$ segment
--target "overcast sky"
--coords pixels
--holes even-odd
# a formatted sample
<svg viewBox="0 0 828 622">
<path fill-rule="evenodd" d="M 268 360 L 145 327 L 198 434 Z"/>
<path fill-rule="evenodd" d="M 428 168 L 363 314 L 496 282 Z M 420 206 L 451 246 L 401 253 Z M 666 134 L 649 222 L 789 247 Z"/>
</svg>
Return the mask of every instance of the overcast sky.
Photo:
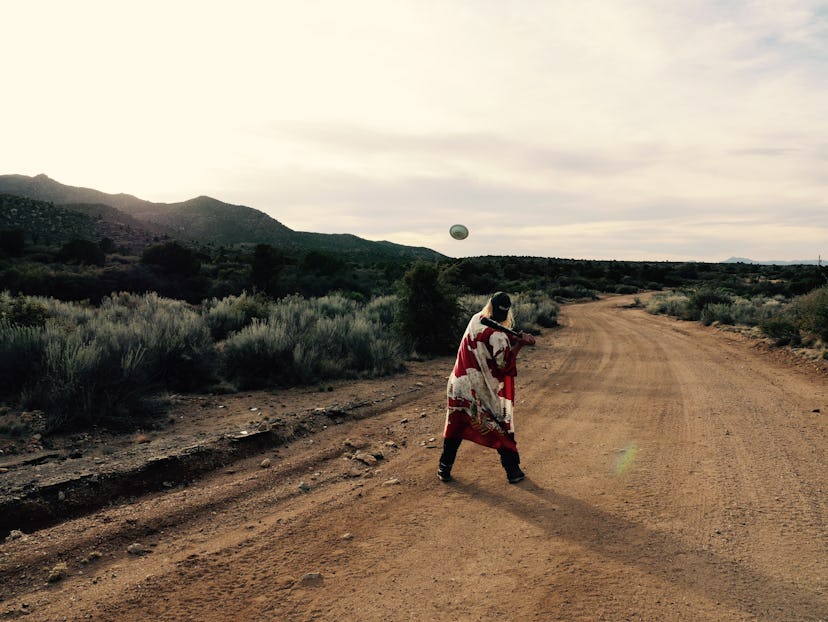
<svg viewBox="0 0 828 622">
<path fill-rule="evenodd" d="M 488 254 L 600 259 L 721 261 L 733 255 L 769 261 L 828 257 L 828 2 L 791 1 L 498 0 L 82 1 L 0 0 L 3 19 L 0 112 L 0 174 L 45 174 L 65 184 L 132 194 L 151 201 L 176 202 L 203 195 L 260 209 L 294 230 L 344 233 L 434 249 L 454 257 Z M 464 242 L 451 240 L 447 228 L 458 221 L 472 232 Z"/>
</svg>

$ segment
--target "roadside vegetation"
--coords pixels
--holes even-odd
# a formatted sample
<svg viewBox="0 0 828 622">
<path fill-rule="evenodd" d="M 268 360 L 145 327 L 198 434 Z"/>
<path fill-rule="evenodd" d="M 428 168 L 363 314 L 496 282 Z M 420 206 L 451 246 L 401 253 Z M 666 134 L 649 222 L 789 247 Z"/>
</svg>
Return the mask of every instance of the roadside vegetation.
<svg viewBox="0 0 828 622">
<path fill-rule="evenodd" d="M 824 285 L 802 295 L 787 297 L 781 294 L 772 296 L 758 295 L 749 297 L 735 294 L 725 289 L 703 287 L 691 290 L 678 290 L 657 293 L 646 303 L 646 308 L 650 313 L 668 315 L 689 321 L 697 321 L 708 326 L 714 324 L 752 328 L 756 333 L 770 338 L 776 346 L 798 346 L 807 347 L 821 353 L 822 358 L 828 359 L 828 285 Z"/>
<path fill-rule="evenodd" d="M 606 295 L 658 291 L 648 304 L 648 310 L 694 321 L 750 326 L 782 344 L 825 344 L 828 340 L 825 277 L 817 266 L 774 266 L 734 263 L 588 261 L 553 258 L 489 256 L 459 259 L 417 260 L 367 252 L 343 255 L 317 250 L 294 251 L 266 244 L 217 245 L 184 243 L 161 236 L 131 235 L 128 226 L 99 241 L 78 237 L 90 231 L 95 218 L 70 216 L 50 228 L 38 223 L 40 234 L 13 228 L 0 229 L 0 409 L 42 411 L 49 431 L 82 430 L 95 426 L 132 428 L 161 410 L 156 399 L 168 392 L 219 392 L 318 384 L 337 379 L 397 374 L 409 359 L 453 354 L 470 315 L 481 309 L 493 291 L 507 291 L 512 295 L 517 327 L 537 334 L 557 325 L 559 305 Z M 55 215 L 43 206 L 17 203 L 3 213 L 26 209 L 51 224 Z M 25 434 L 12 422 L 15 433 Z"/>
<path fill-rule="evenodd" d="M 127 427 L 146 416 L 151 397 L 163 391 L 218 391 L 314 384 L 336 379 L 381 376 L 401 371 L 406 360 L 418 356 L 447 353 L 455 348 L 462 330 L 460 313 L 465 306 L 471 314 L 485 302 L 485 297 L 464 298 L 464 307 L 457 303 L 455 316 L 445 315 L 451 328 L 440 348 L 433 341 L 419 342 L 403 332 L 402 317 L 428 331 L 435 324 L 419 322 L 423 306 L 411 312 L 401 305 L 400 296 L 381 296 L 364 303 L 338 293 L 310 299 L 295 295 L 276 300 L 257 293 L 207 300 L 198 305 L 150 294 L 119 293 L 105 298 L 99 305 L 12 294 L 0 292 L 0 401 L 44 411 L 49 431 L 82 429 L 97 425 Z M 553 324 L 558 306 L 551 299 L 517 294 L 514 304 L 527 329 Z M 416 291 L 420 299 L 427 294 L 422 287 Z"/>
</svg>

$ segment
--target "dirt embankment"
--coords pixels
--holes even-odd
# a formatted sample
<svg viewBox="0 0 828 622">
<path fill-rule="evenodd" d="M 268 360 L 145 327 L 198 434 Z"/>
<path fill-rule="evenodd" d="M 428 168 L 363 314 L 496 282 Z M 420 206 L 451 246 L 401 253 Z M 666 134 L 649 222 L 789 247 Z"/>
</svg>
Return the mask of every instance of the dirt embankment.
<svg viewBox="0 0 828 622">
<path fill-rule="evenodd" d="M 285 438 L 280 448 L 262 447 L 195 478 L 173 477 L 154 490 L 0 544 L 0 619 L 67 620 L 484 620 L 828 620 L 828 554 L 826 452 L 827 377 L 812 365 L 769 356 L 744 338 L 623 307 L 624 298 L 565 307 L 562 330 L 549 333 L 520 355 L 516 433 L 528 479 L 515 487 L 507 483 L 494 452 L 464 443 L 450 485 L 435 479 L 448 359 L 418 364 L 407 377 L 334 386 L 332 391 L 240 395 L 233 406 L 224 398 L 180 398 L 181 424 L 129 449 L 240 437 L 266 416 L 290 428 L 289 412 L 297 415 L 348 404 L 373 403 L 370 413 L 332 416 L 317 411 L 313 434 Z M 115 462 L 128 448 L 90 457 Z"/>
</svg>

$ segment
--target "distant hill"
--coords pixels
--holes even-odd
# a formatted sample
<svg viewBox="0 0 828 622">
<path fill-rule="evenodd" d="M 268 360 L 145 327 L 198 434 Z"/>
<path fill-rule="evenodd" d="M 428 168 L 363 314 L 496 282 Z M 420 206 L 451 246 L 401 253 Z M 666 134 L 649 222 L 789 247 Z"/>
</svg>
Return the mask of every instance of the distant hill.
<svg viewBox="0 0 828 622">
<path fill-rule="evenodd" d="M 19 175 L 0 175 L 0 192 L 38 200 L 89 214 L 98 210 L 97 216 L 105 221 L 116 220 L 126 225 L 125 219 L 130 218 L 130 226 L 140 226 L 155 234 L 165 234 L 183 241 L 229 245 L 248 243 L 265 243 L 287 250 L 318 250 L 365 257 L 432 260 L 445 258 L 441 253 L 422 247 L 412 247 L 386 242 L 369 241 L 350 234 L 328 234 L 294 231 L 261 211 L 246 206 L 229 204 L 207 196 L 202 196 L 179 203 L 152 203 L 127 194 L 108 194 L 94 189 L 66 186 L 42 174 L 34 177 Z M 107 212 L 100 207 L 108 207 L 116 210 Z"/>
<path fill-rule="evenodd" d="M 773 260 L 759 261 L 746 258 L 732 257 L 721 263 L 742 263 L 747 264 L 770 265 L 817 265 L 820 261 L 816 259 L 808 260 L 803 260 L 783 261 Z"/>
<path fill-rule="evenodd" d="M 77 238 L 97 242 L 105 238 L 111 239 L 115 246 L 128 252 L 139 252 L 150 245 L 172 236 L 172 230 L 159 226 L 142 222 L 110 206 L 93 204 L 72 204 L 57 206 L 50 202 L 8 194 L 0 194 L 0 230 L 22 230 L 31 242 L 37 244 L 61 244 Z"/>
<path fill-rule="evenodd" d="M 101 237 L 97 229 L 94 217 L 55 206 L 49 202 L 13 195 L 0 193 L 0 230 L 22 230 L 35 241 L 49 243 L 59 243 L 75 239 L 94 240 Z"/>
</svg>

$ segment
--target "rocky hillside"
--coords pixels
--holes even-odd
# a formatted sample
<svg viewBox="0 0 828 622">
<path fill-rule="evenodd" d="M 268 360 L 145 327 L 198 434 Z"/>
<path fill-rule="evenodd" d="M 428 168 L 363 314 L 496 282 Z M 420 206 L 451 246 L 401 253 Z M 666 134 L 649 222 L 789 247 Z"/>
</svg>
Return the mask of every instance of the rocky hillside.
<svg viewBox="0 0 828 622">
<path fill-rule="evenodd" d="M 21 230 L 32 244 L 59 245 L 71 240 L 80 239 L 98 242 L 105 238 L 110 239 L 116 247 L 138 253 L 147 246 L 169 237 L 172 232 L 159 227 L 148 226 L 112 207 L 101 205 L 77 204 L 57 206 L 50 202 L 6 194 L 0 194 L 0 230 Z"/>
<path fill-rule="evenodd" d="M 121 224 L 141 227 L 156 234 L 167 234 L 178 239 L 222 245 L 250 243 L 263 243 L 277 246 L 287 251 L 320 250 L 348 255 L 375 256 L 379 259 L 440 259 L 445 257 L 428 248 L 406 246 L 387 242 L 373 242 L 348 234 L 326 234 L 294 231 L 261 211 L 246 206 L 229 204 L 207 196 L 202 196 L 179 203 L 152 203 L 127 194 L 108 194 L 93 189 L 67 186 L 45 176 L 0 175 L 0 192 L 52 203 L 57 206 L 83 205 L 88 214 L 90 206 L 108 206 L 133 219 L 129 224 L 120 216 Z M 102 220 L 110 221 L 114 215 L 98 213 Z"/>
<path fill-rule="evenodd" d="M 48 202 L 6 194 L 0 194 L 0 230 L 23 230 L 33 241 L 47 244 L 63 242 L 73 239 L 84 239 L 93 240 L 100 235 L 94 218 L 88 215 L 57 207 Z"/>
</svg>

